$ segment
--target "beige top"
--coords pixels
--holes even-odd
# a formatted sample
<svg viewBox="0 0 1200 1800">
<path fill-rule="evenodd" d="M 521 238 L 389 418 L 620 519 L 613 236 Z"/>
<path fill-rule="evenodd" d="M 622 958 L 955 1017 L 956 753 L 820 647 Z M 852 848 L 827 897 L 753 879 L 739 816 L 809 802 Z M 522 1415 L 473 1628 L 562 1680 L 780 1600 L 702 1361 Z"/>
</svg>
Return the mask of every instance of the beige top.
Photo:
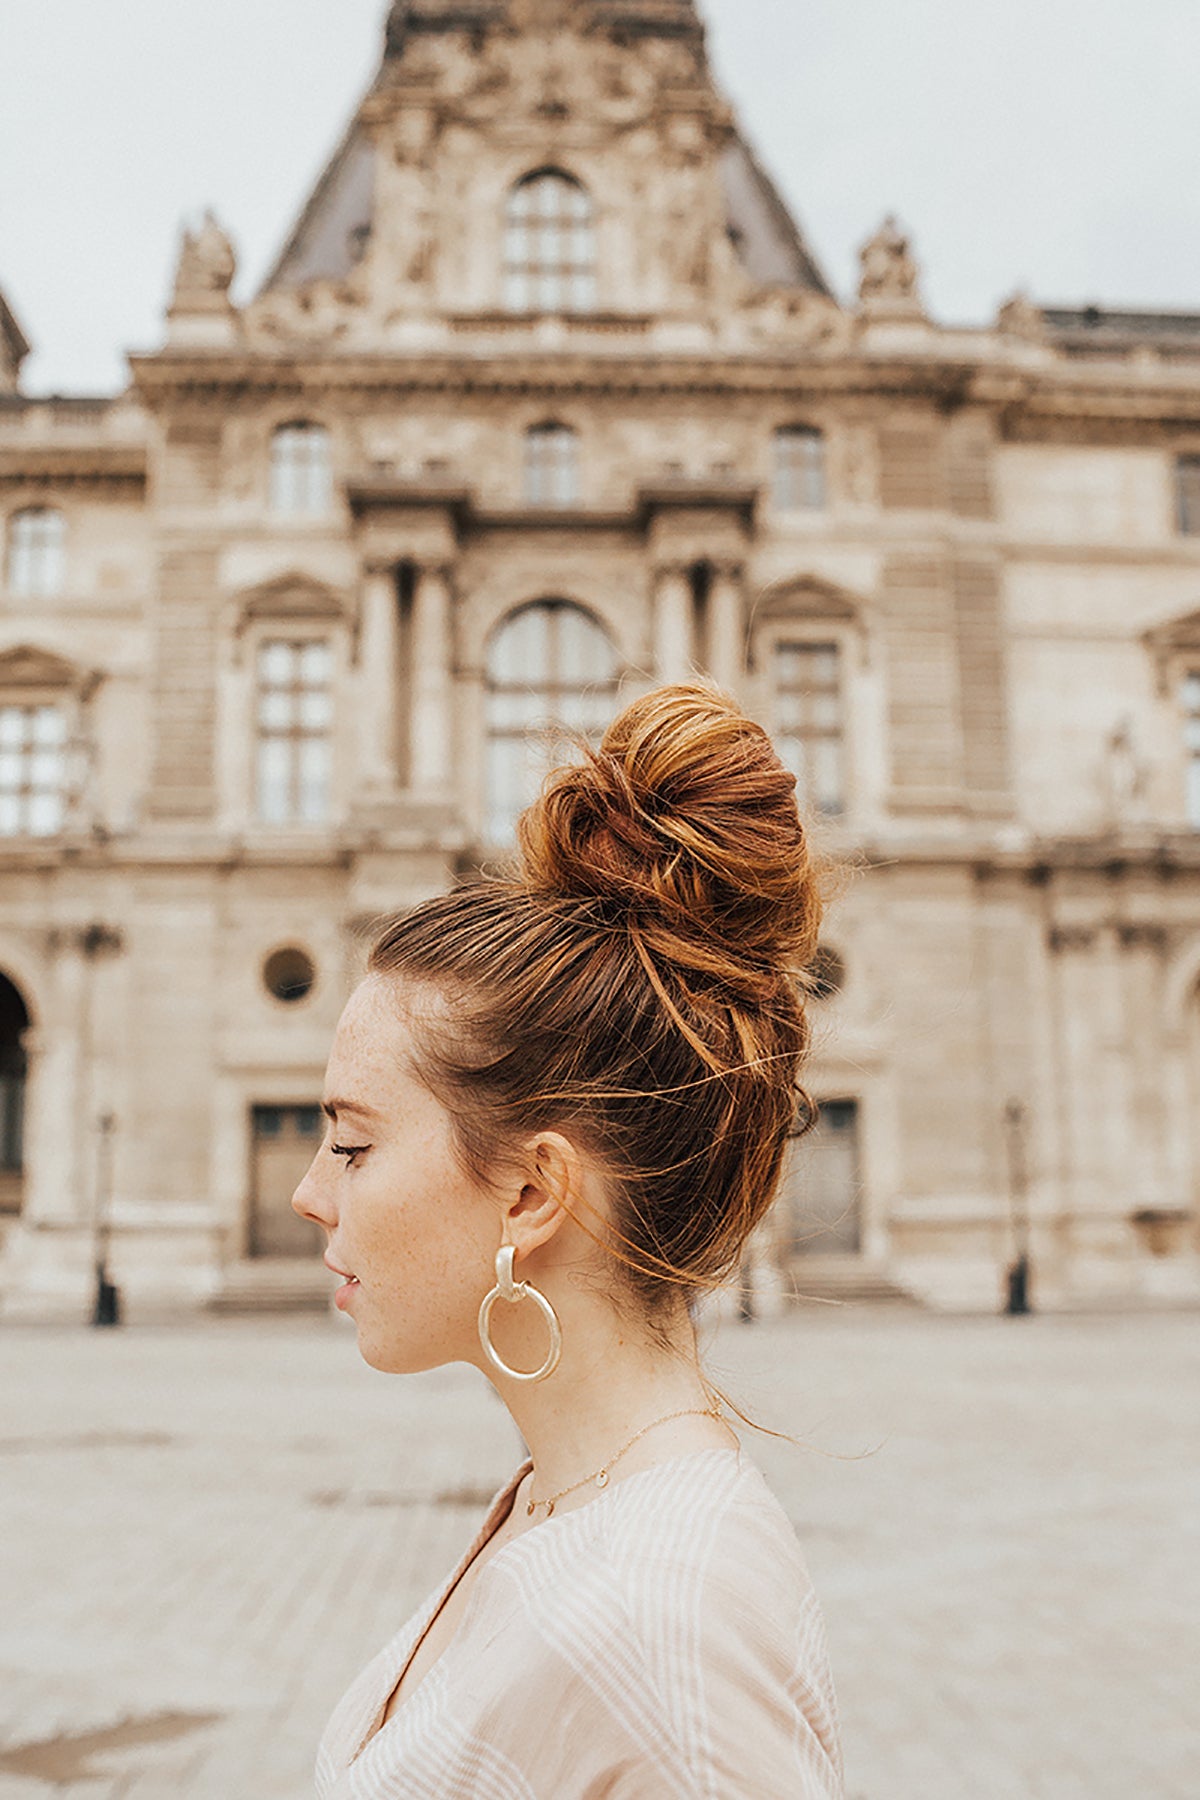
<svg viewBox="0 0 1200 1800">
<path fill-rule="evenodd" d="M 377 1731 L 378 1719 L 422 1637 L 471 1563 L 507 1518 L 528 1462 L 497 1497 L 479 1535 L 452 1576 L 360 1675 L 337 1707 L 323 1735 L 317 1762 L 317 1800 L 844 1800 L 837 1713 L 822 1616 L 795 1533 L 757 1467 L 739 1448 L 694 1450 L 613 1482 L 594 1499 L 507 1542 L 481 1567 L 453 1640 Z"/>
</svg>

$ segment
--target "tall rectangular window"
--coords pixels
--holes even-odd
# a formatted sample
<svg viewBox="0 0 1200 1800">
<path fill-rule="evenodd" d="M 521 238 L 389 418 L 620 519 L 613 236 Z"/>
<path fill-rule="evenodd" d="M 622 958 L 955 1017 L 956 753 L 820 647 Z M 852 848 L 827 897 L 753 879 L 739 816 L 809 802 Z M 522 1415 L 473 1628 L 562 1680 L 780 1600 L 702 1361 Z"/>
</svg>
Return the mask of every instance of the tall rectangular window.
<svg viewBox="0 0 1200 1800">
<path fill-rule="evenodd" d="M 777 430 L 774 435 L 773 498 L 776 511 L 821 510 L 826 503 L 825 441 L 820 430 L 805 426 L 792 426 Z"/>
<path fill-rule="evenodd" d="M 1190 670 L 1184 679 L 1183 688 L 1185 750 L 1187 757 L 1186 788 L 1188 821 L 1193 828 L 1200 829 L 1200 668 Z"/>
<path fill-rule="evenodd" d="M 332 500 L 332 470 L 329 435 L 323 426 L 297 421 L 274 431 L 271 444 L 271 508 L 277 514 L 289 517 L 320 517 L 328 513 Z"/>
<path fill-rule="evenodd" d="M 579 500 L 578 455 L 578 435 L 570 427 L 547 423 L 530 429 L 525 437 L 525 498 L 532 506 L 547 507 L 572 505 Z"/>
<path fill-rule="evenodd" d="M 20 598 L 46 598 L 59 595 L 64 583 L 66 560 L 66 525 L 62 513 L 51 507 L 29 507 L 14 513 L 9 520 L 7 554 L 7 584 L 11 595 Z"/>
<path fill-rule="evenodd" d="M 773 709 L 775 746 L 782 762 L 796 777 L 801 805 L 832 816 L 842 813 L 845 807 L 843 709 L 840 648 L 835 643 L 780 643 L 773 651 Z"/>
<path fill-rule="evenodd" d="M 62 708 L 55 705 L 0 705 L 0 836 L 50 836 L 62 830 L 65 817 L 67 722 Z"/>
<path fill-rule="evenodd" d="M 1186 455 L 1178 458 L 1176 464 L 1176 507 L 1178 528 L 1181 534 L 1200 536 L 1200 455 Z"/>
<path fill-rule="evenodd" d="M 313 825 L 327 822 L 331 808 L 333 699 L 331 646 L 324 640 L 301 642 L 273 640 L 260 645 L 257 669 L 256 811 L 260 822 L 271 825 Z"/>
</svg>

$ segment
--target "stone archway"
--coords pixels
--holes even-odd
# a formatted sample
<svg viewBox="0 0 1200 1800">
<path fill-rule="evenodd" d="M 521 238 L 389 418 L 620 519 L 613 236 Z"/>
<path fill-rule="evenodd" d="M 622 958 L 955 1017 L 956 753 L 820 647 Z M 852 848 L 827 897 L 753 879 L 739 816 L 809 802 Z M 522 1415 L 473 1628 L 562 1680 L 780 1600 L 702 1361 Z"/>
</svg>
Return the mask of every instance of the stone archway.
<svg viewBox="0 0 1200 1800">
<path fill-rule="evenodd" d="M 24 1196 L 24 1128 L 26 1084 L 28 1068 L 25 1035 L 30 1025 L 29 1011 L 21 992 L 8 977 L 0 972 L 0 1216 L 20 1214 Z"/>
</svg>

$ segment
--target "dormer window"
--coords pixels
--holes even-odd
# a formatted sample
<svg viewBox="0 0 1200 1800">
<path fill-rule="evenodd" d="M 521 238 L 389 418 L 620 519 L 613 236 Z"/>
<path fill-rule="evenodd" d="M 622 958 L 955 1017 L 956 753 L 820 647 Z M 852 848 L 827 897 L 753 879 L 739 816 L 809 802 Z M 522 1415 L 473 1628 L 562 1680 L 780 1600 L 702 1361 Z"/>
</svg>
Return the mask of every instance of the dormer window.
<svg viewBox="0 0 1200 1800">
<path fill-rule="evenodd" d="M 321 425 L 299 421 L 281 426 L 274 432 L 271 445 L 271 511 L 287 518 L 320 517 L 328 513 L 332 498 L 332 467 L 328 432 Z"/>
<path fill-rule="evenodd" d="M 538 507 L 570 506 L 579 499 L 578 440 L 576 432 L 568 426 L 555 423 L 546 423 L 529 429 L 525 439 L 525 498 L 529 504 Z"/>
<path fill-rule="evenodd" d="M 821 510 L 826 504 L 825 443 L 823 433 L 810 426 L 792 425 L 777 430 L 774 435 L 773 492 L 774 507 L 780 511 Z"/>
<path fill-rule="evenodd" d="M 28 507 L 14 513 L 9 521 L 6 576 L 9 594 L 18 598 L 47 598 L 57 596 L 62 590 L 65 574 L 66 526 L 63 514 L 54 507 Z"/>
<path fill-rule="evenodd" d="M 596 264 L 593 202 L 583 186 L 560 170 L 547 169 L 528 175 L 511 191 L 508 201 L 505 241 L 504 304 L 510 312 L 579 314 L 596 309 Z"/>
</svg>

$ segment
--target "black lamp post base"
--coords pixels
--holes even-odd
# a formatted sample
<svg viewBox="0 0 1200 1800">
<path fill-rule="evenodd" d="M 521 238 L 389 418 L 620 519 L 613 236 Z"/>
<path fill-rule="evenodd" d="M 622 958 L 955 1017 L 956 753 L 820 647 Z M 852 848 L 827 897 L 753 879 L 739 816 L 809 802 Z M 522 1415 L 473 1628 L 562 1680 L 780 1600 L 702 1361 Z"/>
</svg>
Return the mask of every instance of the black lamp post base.
<svg viewBox="0 0 1200 1800">
<path fill-rule="evenodd" d="M 97 1327 L 113 1327 L 121 1324 L 121 1300 L 120 1291 L 116 1285 L 110 1282 L 104 1274 L 100 1273 L 97 1278 L 97 1284 L 92 1324 Z"/>
<path fill-rule="evenodd" d="M 1026 1257 L 1022 1257 L 1008 1270 L 1008 1291 L 1006 1311 L 1009 1316 L 1028 1315 L 1032 1310 L 1030 1302 L 1030 1271 L 1029 1262 Z"/>
</svg>

